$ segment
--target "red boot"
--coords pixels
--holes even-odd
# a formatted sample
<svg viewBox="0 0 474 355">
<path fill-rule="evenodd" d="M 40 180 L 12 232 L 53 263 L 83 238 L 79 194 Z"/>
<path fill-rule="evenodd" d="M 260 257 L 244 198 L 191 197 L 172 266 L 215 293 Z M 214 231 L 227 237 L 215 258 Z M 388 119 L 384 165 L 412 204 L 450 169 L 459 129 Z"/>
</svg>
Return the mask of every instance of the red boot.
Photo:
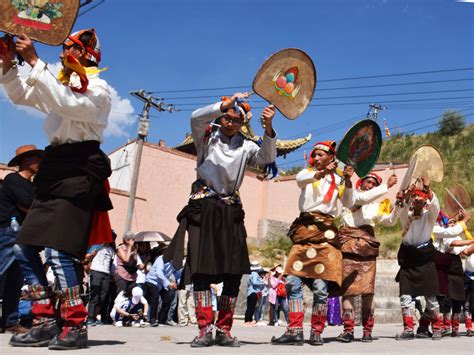
<svg viewBox="0 0 474 355">
<path fill-rule="evenodd" d="M 88 339 L 87 330 L 85 323 L 88 313 L 84 305 L 80 296 L 81 290 L 81 285 L 65 289 L 62 293 L 61 302 L 61 318 L 63 322 L 63 326 L 62 330 L 51 342 L 48 349 L 55 350 L 67 350 L 86 348 Z"/>
<path fill-rule="evenodd" d="M 343 342 L 347 343 L 353 341 L 354 339 L 354 334 L 355 318 L 354 311 L 352 308 L 348 308 L 343 310 L 343 319 L 344 329 L 342 333 L 337 337 L 337 340 Z"/>
<path fill-rule="evenodd" d="M 374 325 L 375 320 L 374 319 L 374 310 L 372 309 L 368 309 L 363 308 L 362 311 L 363 336 L 361 340 L 363 342 L 372 342 L 373 340 L 372 336 L 372 332 Z"/>
<path fill-rule="evenodd" d="M 435 309 L 432 313 L 432 320 L 431 318 L 432 327 L 433 331 L 432 340 L 438 340 L 442 338 L 442 330 L 444 325 L 443 316 L 436 310 Z"/>
<path fill-rule="evenodd" d="M 413 318 L 414 314 L 414 308 L 407 307 L 403 307 L 402 309 L 403 327 L 403 331 L 400 335 L 399 333 L 396 337 L 396 340 L 411 340 L 415 338 L 414 333 L 414 322 Z"/>
<path fill-rule="evenodd" d="M 32 302 L 32 306 L 31 311 L 34 319 L 32 328 L 26 333 L 13 335 L 10 341 L 10 345 L 20 347 L 36 347 L 47 346 L 54 337 L 58 334 L 59 330 L 55 317 L 54 296 L 49 288 L 39 285 L 30 285 L 28 288 L 29 298 Z"/>
<path fill-rule="evenodd" d="M 470 337 L 473 335 L 472 328 L 472 317 L 470 313 L 466 311 L 465 314 L 465 320 L 466 334 L 469 338 Z"/>
<path fill-rule="evenodd" d="M 441 333 L 442 331 L 442 336 L 449 336 L 451 333 L 451 314 L 449 313 L 443 313 L 443 325 Z"/>
<path fill-rule="evenodd" d="M 304 344 L 303 329 L 304 312 L 303 311 L 303 299 L 298 299 L 294 300 L 288 300 L 289 309 L 288 318 L 288 323 L 286 332 L 281 336 L 277 338 L 272 337 L 271 344 L 276 345 L 296 345 L 300 346 Z"/>
<path fill-rule="evenodd" d="M 194 291 L 195 311 L 196 317 L 199 330 L 199 334 L 191 343 L 191 347 L 208 347 L 213 345 L 212 329 L 213 315 L 211 299 L 211 292 L 208 290 L 204 291 Z"/>
<path fill-rule="evenodd" d="M 452 328 L 451 337 L 458 337 L 459 335 L 459 327 L 460 323 L 461 313 L 453 313 L 452 316 L 451 324 Z"/>
<path fill-rule="evenodd" d="M 327 304 L 313 304 L 313 310 L 311 320 L 311 332 L 309 341 L 310 345 L 323 345 L 324 341 L 322 337 L 323 332 L 325 327 L 327 311 L 328 307 Z"/>
<path fill-rule="evenodd" d="M 216 327 L 217 327 L 215 343 L 220 346 L 235 347 L 240 347 L 240 344 L 237 338 L 231 336 L 230 330 L 231 330 L 233 323 L 233 316 L 237 299 L 238 298 L 226 295 L 222 295 L 219 302 L 219 309 L 218 318 L 216 322 Z"/>
</svg>

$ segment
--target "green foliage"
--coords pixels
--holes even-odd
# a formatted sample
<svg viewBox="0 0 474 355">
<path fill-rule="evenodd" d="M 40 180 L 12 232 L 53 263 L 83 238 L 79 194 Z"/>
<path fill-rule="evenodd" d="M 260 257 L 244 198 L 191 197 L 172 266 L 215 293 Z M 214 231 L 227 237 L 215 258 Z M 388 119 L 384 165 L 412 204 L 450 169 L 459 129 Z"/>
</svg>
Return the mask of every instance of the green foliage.
<svg viewBox="0 0 474 355">
<path fill-rule="evenodd" d="M 439 129 L 438 133 L 441 135 L 446 135 L 451 136 L 462 132 L 465 127 L 465 119 L 462 113 L 456 111 L 446 110 L 443 115 L 439 122 Z"/>
<path fill-rule="evenodd" d="M 286 170 L 281 174 L 287 176 L 295 175 L 300 171 L 304 169 L 304 167 L 300 166 L 295 166 Z"/>
</svg>

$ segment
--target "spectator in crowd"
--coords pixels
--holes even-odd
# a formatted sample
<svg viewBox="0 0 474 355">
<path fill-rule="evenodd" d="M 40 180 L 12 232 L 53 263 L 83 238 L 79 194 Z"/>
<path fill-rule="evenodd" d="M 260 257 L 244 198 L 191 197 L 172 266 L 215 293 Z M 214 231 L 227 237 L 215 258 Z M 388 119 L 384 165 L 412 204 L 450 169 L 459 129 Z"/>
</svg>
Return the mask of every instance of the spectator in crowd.
<svg viewBox="0 0 474 355">
<path fill-rule="evenodd" d="M 274 273 L 270 276 L 269 280 L 269 284 L 273 291 L 272 293 L 274 298 L 273 317 L 274 324 L 270 324 L 276 326 L 280 325 L 279 316 L 280 309 L 283 312 L 286 322 L 288 322 L 288 306 L 286 296 L 286 281 L 283 274 L 283 267 L 279 266 L 275 268 Z"/>
<path fill-rule="evenodd" d="M 248 278 L 247 283 L 247 308 L 245 314 L 245 319 L 244 326 L 256 326 L 256 321 L 253 320 L 253 317 L 258 300 L 259 296 L 265 287 L 265 283 L 263 279 L 260 275 L 262 269 L 260 265 L 257 261 L 252 261 L 250 267 L 251 273 Z"/>
<path fill-rule="evenodd" d="M 111 270 L 114 257 L 115 257 L 115 243 L 107 243 L 109 244 L 100 245 L 99 248 L 92 252 L 95 255 L 92 259 L 90 266 L 90 275 L 89 290 L 90 298 L 88 306 L 88 319 L 87 324 L 88 326 L 101 325 L 103 324 L 101 320 L 96 320 L 96 315 L 103 309 L 107 308 L 106 302 L 107 296 L 109 290 Z"/>
<path fill-rule="evenodd" d="M 177 313 L 178 297 L 178 293 L 176 288 L 175 290 L 171 290 L 171 299 L 170 306 L 168 311 L 166 325 L 171 326 L 176 326 L 178 325 L 177 320 Z M 176 279 L 173 273 L 170 277 L 169 281 L 177 284 L 180 283 Z"/>
<path fill-rule="evenodd" d="M 168 312 L 180 279 L 182 269 L 176 270 L 171 262 L 165 263 L 163 261 L 163 257 L 161 254 L 153 264 L 150 270 L 146 276 L 145 283 L 146 297 L 150 302 L 150 316 L 151 326 L 157 326 L 160 324 L 166 325 L 168 321 Z M 158 303 L 161 298 L 161 308 L 158 314 Z M 176 282 L 169 281 L 172 274 L 175 278 Z M 175 324 L 167 324 L 171 326 Z"/>
<path fill-rule="evenodd" d="M 145 281 L 146 275 L 150 269 L 153 262 L 151 255 L 150 242 L 136 242 L 137 248 L 138 257 L 141 262 L 144 266 L 144 268 L 138 268 L 137 272 L 136 285 L 140 287 L 145 291 Z"/>
<path fill-rule="evenodd" d="M 178 290 L 178 322 L 180 326 L 185 326 L 189 324 L 196 324 L 197 322 L 196 318 L 194 301 L 193 296 L 193 287 L 191 283 L 190 285 L 186 285 L 184 289 Z"/>
<path fill-rule="evenodd" d="M 18 230 L 24 219 L 35 197 L 35 190 L 31 181 L 33 177 L 37 172 L 44 152 L 38 149 L 33 145 L 25 145 L 16 149 L 16 155 L 8 164 L 8 166 L 19 166 L 19 171 L 7 175 L 4 180 L 0 192 L 0 279 L 3 279 L 5 286 L 3 293 L 1 330 L 16 333 L 26 333 L 27 329 L 21 326 L 18 322 L 18 304 L 23 283 L 23 274 L 16 260 L 13 248 Z"/>
<path fill-rule="evenodd" d="M 260 296 L 256 307 L 255 314 L 255 319 L 257 323 L 256 325 L 259 326 L 264 326 L 268 325 L 264 322 L 264 311 L 266 306 L 268 302 L 268 292 L 269 294 L 268 284 L 269 272 L 263 269 L 261 269 L 260 274 L 260 276 L 263 280 L 265 284 L 261 292 L 261 296 Z"/>
<path fill-rule="evenodd" d="M 139 287 L 136 286 L 132 288 L 128 285 L 126 290 L 119 293 L 116 298 L 114 303 L 114 307 L 111 313 L 111 316 L 114 320 L 114 324 L 116 327 L 129 326 L 137 327 L 149 325 L 146 315 L 148 312 L 148 303 L 143 294 L 143 290 Z"/>
<path fill-rule="evenodd" d="M 114 277 L 117 291 L 119 293 L 124 290 L 128 286 L 136 284 L 137 274 L 138 269 L 144 270 L 144 266 L 139 257 L 134 239 L 134 233 L 128 231 L 123 238 L 123 243 L 119 245 L 116 251 L 115 266 L 115 273 Z"/>
</svg>

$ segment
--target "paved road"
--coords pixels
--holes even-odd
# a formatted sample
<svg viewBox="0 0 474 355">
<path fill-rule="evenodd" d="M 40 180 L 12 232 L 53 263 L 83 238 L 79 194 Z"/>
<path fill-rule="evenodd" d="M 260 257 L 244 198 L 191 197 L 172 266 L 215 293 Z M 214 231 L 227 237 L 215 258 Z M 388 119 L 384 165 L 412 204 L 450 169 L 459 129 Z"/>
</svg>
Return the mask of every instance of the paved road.
<svg viewBox="0 0 474 355">
<path fill-rule="evenodd" d="M 401 326 L 391 324 L 377 325 L 374 334 L 377 338 L 373 343 L 364 343 L 357 341 L 347 344 L 338 343 L 334 338 L 341 332 L 341 327 L 329 327 L 325 332 L 326 345 L 319 347 L 315 347 L 308 344 L 302 346 L 271 346 L 269 341 L 273 335 L 279 335 L 284 332 L 284 327 L 269 327 L 247 328 L 242 326 L 242 321 L 236 321 L 234 335 L 240 339 L 242 344 L 241 348 L 226 348 L 216 347 L 200 349 L 190 348 L 189 343 L 198 331 L 196 327 L 123 328 L 116 328 L 111 326 L 91 327 L 89 333 L 89 348 L 71 352 L 71 354 L 109 354 L 113 353 L 134 354 L 151 354 L 162 353 L 171 354 L 208 353 L 264 354 L 341 353 L 376 354 L 474 354 L 474 337 L 447 338 L 437 341 L 417 339 L 403 342 L 394 340 L 394 335 L 401 330 Z M 0 334 L 0 354 L 33 354 L 56 353 L 45 348 L 13 348 L 8 345 L 9 335 Z M 361 337 L 361 330 L 359 326 L 356 331 L 356 337 Z M 309 337 L 308 326 L 305 326 L 305 337 Z M 464 329 L 462 324 L 461 334 L 464 335 Z"/>
</svg>

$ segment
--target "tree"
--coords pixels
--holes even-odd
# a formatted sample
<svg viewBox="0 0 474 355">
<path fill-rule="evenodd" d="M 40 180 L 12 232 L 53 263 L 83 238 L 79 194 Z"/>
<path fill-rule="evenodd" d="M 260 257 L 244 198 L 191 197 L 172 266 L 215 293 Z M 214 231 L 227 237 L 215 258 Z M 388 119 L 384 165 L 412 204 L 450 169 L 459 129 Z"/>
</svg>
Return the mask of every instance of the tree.
<svg viewBox="0 0 474 355">
<path fill-rule="evenodd" d="M 461 132 L 465 127 L 465 119 L 462 113 L 456 111 L 450 110 L 446 110 L 443 115 L 439 122 L 439 128 L 438 133 L 442 135 L 454 135 Z"/>
</svg>

